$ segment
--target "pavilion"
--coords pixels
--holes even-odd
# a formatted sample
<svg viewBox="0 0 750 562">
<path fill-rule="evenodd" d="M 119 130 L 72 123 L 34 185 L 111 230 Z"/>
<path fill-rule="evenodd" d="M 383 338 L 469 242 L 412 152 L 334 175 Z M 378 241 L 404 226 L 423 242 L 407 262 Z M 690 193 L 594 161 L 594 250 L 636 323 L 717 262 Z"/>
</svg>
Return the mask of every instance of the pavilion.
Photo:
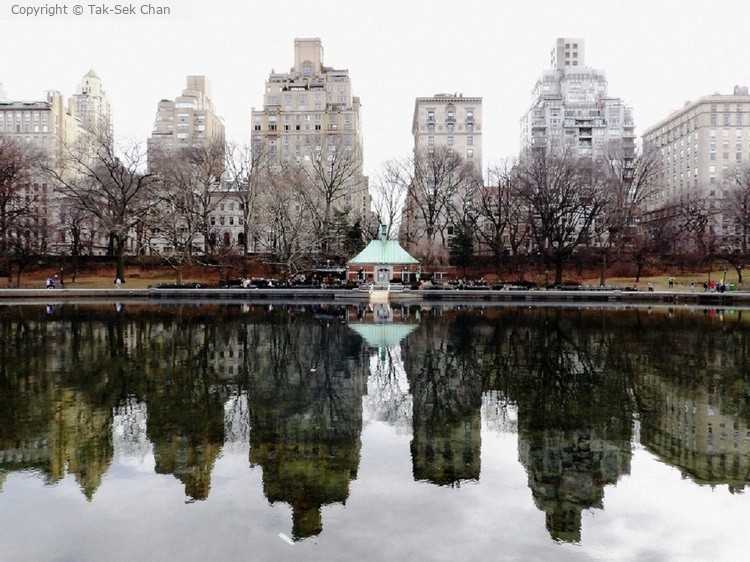
<svg viewBox="0 0 750 562">
<path fill-rule="evenodd" d="M 386 225 L 381 225 L 379 238 L 371 241 L 365 249 L 347 262 L 347 279 L 352 282 L 369 283 L 380 285 L 388 284 L 393 281 L 407 283 L 413 280 L 419 280 L 419 261 L 402 248 L 398 241 L 388 239 Z"/>
</svg>

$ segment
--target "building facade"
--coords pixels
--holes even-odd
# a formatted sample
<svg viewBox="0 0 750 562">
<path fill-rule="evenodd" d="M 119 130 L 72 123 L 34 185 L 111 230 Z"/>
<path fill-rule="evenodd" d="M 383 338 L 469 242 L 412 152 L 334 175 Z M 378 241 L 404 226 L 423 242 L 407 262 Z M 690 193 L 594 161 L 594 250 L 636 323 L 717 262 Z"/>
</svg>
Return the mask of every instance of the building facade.
<svg viewBox="0 0 750 562">
<path fill-rule="evenodd" d="M 113 133 L 110 102 L 102 85 L 102 81 L 92 68 L 82 79 L 78 86 L 76 91 L 71 97 L 69 101 L 71 113 L 78 117 L 82 128 L 100 138 L 111 142 Z"/>
<path fill-rule="evenodd" d="M 523 153 L 531 149 L 542 148 L 553 150 L 573 149 L 578 156 L 599 155 L 632 155 L 635 149 L 635 127 L 631 108 L 623 103 L 622 99 L 609 96 L 605 72 L 585 65 L 585 41 L 581 38 L 558 38 L 550 56 L 552 69 L 544 71 L 534 87 L 532 105 L 521 119 L 521 148 Z"/>
<path fill-rule="evenodd" d="M 54 169 L 62 173 L 68 151 L 72 151 L 84 132 L 80 116 L 76 114 L 77 105 L 67 102 L 59 91 L 48 91 L 43 100 L 23 100 L 0 99 L 0 135 L 31 152 L 34 161 L 38 163 L 32 170 L 27 184 L 21 187 L 22 197 L 30 207 L 23 215 L 22 222 L 14 226 L 15 236 L 25 237 L 24 246 L 31 252 L 52 253 L 65 251 L 66 235 L 65 205 L 62 196 L 56 192 L 49 175 L 42 168 Z"/>
<path fill-rule="evenodd" d="M 446 147 L 474 165 L 481 175 L 482 169 L 482 97 L 465 97 L 461 94 L 437 94 L 431 97 L 416 98 L 412 127 L 415 153 L 434 153 L 435 147 Z"/>
<path fill-rule="evenodd" d="M 251 138 L 253 149 L 266 151 L 270 173 L 276 173 L 296 167 L 309 180 L 311 192 L 327 192 L 329 203 L 351 223 L 357 220 L 369 221 L 370 201 L 367 177 L 363 173 L 362 135 L 359 97 L 354 95 L 348 70 L 325 66 L 323 59 L 324 51 L 320 38 L 297 38 L 294 42 L 294 66 L 286 73 L 272 71 L 265 83 L 262 109 L 252 109 L 252 123 Z M 328 161 L 327 165 L 320 166 L 321 161 Z"/>
<path fill-rule="evenodd" d="M 750 95 L 747 87 L 735 87 L 732 94 L 713 94 L 690 102 L 646 130 L 643 135 L 644 148 L 655 150 L 659 164 L 658 171 L 658 189 L 649 203 L 648 211 L 651 219 L 661 221 L 673 214 L 671 209 L 682 201 L 693 200 L 705 203 L 712 219 L 708 232 L 726 239 L 738 233 L 729 216 L 721 212 L 735 173 L 750 166 Z"/>
<path fill-rule="evenodd" d="M 186 85 L 181 94 L 173 100 L 164 98 L 158 102 L 152 133 L 147 143 L 149 170 L 158 170 L 159 159 L 173 155 L 188 147 L 198 147 L 217 146 L 223 154 L 225 138 L 225 129 L 223 121 L 216 113 L 213 101 L 210 81 L 204 76 L 187 76 Z M 217 177 L 221 176 L 221 168 L 215 171 Z"/>
<path fill-rule="evenodd" d="M 457 231 L 457 225 L 466 224 L 482 182 L 482 97 L 440 93 L 430 97 L 416 98 L 412 124 L 414 168 L 408 189 L 400 227 L 400 237 L 406 248 L 429 266 L 447 265 L 450 244 Z"/>
</svg>

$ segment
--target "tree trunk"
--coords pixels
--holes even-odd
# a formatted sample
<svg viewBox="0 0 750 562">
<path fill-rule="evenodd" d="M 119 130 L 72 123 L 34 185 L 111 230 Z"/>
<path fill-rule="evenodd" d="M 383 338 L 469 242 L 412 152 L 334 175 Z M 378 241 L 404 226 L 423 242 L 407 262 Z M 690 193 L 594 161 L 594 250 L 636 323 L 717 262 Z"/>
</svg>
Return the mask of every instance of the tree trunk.
<svg viewBox="0 0 750 562">
<path fill-rule="evenodd" d="M 126 238 L 122 236 L 116 235 L 115 238 L 116 266 L 116 279 L 120 279 L 122 283 L 125 281 L 124 270 L 125 239 Z"/>
<path fill-rule="evenodd" d="M 604 287 L 606 282 L 606 276 L 608 260 L 607 261 L 608 255 L 608 250 L 603 248 L 602 255 L 600 274 L 600 287 Z"/>
</svg>

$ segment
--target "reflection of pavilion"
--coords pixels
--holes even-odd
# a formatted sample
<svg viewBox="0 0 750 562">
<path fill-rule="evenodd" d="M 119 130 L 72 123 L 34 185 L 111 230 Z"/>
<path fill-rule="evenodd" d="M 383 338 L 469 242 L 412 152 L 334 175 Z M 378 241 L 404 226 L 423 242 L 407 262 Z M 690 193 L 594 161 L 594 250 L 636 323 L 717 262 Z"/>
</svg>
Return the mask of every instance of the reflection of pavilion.
<svg viewBox="0 0 750 562">
<path fill-rule="evenodd" d="M 411 431 L 412 402 L 401 354 L 401 342 L 418 327 L 417 318 L 410 316 L 408 308 L 392 308 L 388 303 L 372 303 L 371 307 L 361 307 L 352 310 L 348 317 L 349 327 L 363 338 L 371 350 L 370 361 L 370 375 L 368 379 L 368 391 L 363 403 L 363 407 L 366 417 L 384 422 L 406 433 Z"/>
</svg>

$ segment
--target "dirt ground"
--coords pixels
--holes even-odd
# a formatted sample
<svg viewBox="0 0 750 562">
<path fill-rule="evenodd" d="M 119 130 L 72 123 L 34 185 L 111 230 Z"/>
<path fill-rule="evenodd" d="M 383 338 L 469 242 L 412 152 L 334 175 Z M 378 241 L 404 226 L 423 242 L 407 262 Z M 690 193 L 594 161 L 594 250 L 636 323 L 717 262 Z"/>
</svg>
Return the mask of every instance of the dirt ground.
<svg viewBox="0 0 750 562">
<path fill-rule="evenodd" d="M 739 290 L 750 286 L 746 280 L 744 286 L 737 283 L 737 276 L 735 271 L 719 271 L 674 275 L 673 287 L 669 286 L 669 274 L 655 275 L 641 278 L 637 284 L 633 277 L 608 277 L 605 285 L 618 287 L 635 286 L 640 290 L 645 291 L 652 287 L 655 291 L 666 290 L 690 292 L 692 282 L 696 283 L 696 290 L 702 291 L 704 282 L 721 280 L 738 285 Z M 115 270 L 113 264 L 112 265 L 90 266 L 78 273 L 74 281 L 70 272 L 63 270 L 62 278 L 67 288 L 108 288 L 114 286 Z M 125 273 L 124 286 L 132 288 L 146 288 L 162 283 L 173 283 L 177 280 L 175 271 L 168 267 L 150 267 L 128 266 Z M 48 278 L 53 278 L 59 287 L 61 274 L 59 267 L 31 268 L 22 274 L 20 286 L 24 288 L 44 288 Z M 215 286 L 219 284 L 220 276 L 218 269 L 198 266 L 183 268 L 182 279 L 184 283 L 200 283 L 205 286 Z M 576 279 L 565 279 L 584 285 L 599 286 L 599 275 L 584 275 Z M 0 283 L 1 288 L 15 287 L 15 277 L 11 280 L 2 276 Z M 543 286 L 544 279 L 528 276 L 532 280 Z M 229 277 L 238 277 L 240 273 L 232 272 Z M 252 276 L 264 276 L 260 274 Z"/>
</svg>

